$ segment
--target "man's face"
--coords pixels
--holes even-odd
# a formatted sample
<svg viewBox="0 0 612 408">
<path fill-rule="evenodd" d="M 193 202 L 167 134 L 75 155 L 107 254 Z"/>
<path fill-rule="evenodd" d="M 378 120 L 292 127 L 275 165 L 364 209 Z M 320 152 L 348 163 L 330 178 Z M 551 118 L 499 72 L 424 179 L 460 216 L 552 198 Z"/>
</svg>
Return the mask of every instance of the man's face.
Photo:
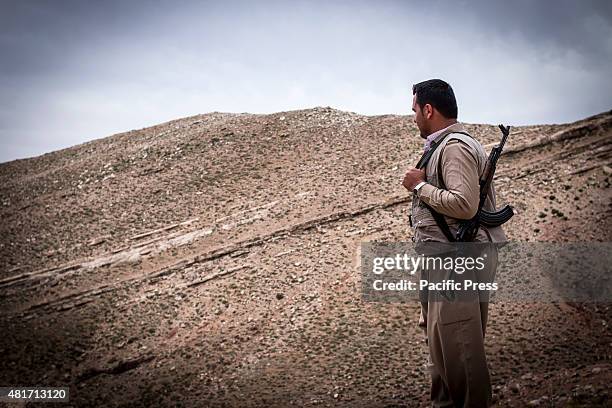
<svg viewBox="0 0 612 408">
<path fill-rule="evenodd" d="M 430 134 L 429 129 L 427 117 L 425 116 L 424 111 L 419 105 L 416 100 L 416 93 L 413 97 L 412 109 L 415 114 L 414 116 L 414 120 L 420 132 L 420 136 L 425 139 Z"/>
</svg>

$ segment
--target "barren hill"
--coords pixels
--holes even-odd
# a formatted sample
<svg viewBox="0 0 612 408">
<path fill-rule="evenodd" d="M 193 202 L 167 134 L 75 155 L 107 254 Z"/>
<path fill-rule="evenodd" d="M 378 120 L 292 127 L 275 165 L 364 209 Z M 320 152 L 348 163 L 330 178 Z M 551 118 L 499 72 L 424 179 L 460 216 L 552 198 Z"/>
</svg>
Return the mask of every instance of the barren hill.
<svg viewBox="0 0 612 408">
<path fill-rule="evenodd" d="M 417 161 L 423 146 L 411 116 L 364 116 L 325 107 L 265 115 L 209 113 L 119 134 L 37 157 L 0 164 L 0 331 L 0 385 L 70 385 L 73 405 L 178 406 L 421 406 L 426 404 L 429 380 L 425 365 L 426 349 L 417 325 L 418 304 L 380 304 L 361 301 L 358 249 L 362 241 L 411 239 L 407 216 L 411 197 L 400 185 L 404 172 Z M 610 177 L 612 162 L 612 110 L 572 124 L 515 127 L 495 179 L 499 203 L 512 203 L 518 212 L 506 229 L 511 239 L 522 241 L 612 241 Z M 534 304 L 492 304 L 487 342 L 496 397 L 501 406 L 604 403 L 609 396 L 610 352 L 609 305 Z M 494 125 L 467 124 L 467 129 L 486 146 L 498 141 L 499 133 Z"/>
</svg>

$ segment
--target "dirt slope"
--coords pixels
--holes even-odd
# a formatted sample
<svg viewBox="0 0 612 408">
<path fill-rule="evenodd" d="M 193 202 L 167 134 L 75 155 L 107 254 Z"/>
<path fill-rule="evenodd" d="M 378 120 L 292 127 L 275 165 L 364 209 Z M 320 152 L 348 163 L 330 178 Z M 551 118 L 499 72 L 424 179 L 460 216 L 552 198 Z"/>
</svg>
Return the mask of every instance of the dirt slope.
<svg viewBox="0 0 612 408">
<path fill-rule="evenodd" d="M 0 385 L 70 385 L 73 406 L 425 406 L 427 399 L 426 347 L 416 325 L 418 305 L 365 303 L 361 300 L 358 249 L 361 241 L 411 239 L 407 218 L 411 198 L 400 185 L 404 172 L 418 160 L 423 145 L 410 116 L 364 116 L 325 107 L 265 115 L 213 113 L 195 116 L 105 138 L 34 158 L 0 164 L 0 353 Z M 612 111 L 571 124 L 515 127 L 495 177 L 499 203 L 512 203 L 518 212 L 506 230 L 511 239 L 522 241 L 611 241 Z M 531 304 L 492 304 L 487 340 L 496 398 L 500 406 L 598 406 L 609 398 L 611 334 L 609 305 Z M 499 133 L 494 126 L 467 124 L 468 130 L 486 146 L 498 140 Z"/>
</svg>

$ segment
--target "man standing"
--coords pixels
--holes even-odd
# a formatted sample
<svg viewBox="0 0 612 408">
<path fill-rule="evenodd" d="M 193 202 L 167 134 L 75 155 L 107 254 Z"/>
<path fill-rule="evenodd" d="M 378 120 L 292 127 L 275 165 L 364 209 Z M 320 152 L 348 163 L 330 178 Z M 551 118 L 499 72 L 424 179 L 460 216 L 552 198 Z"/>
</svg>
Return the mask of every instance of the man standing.
<svg viewBox="0 0 612 408">
<path fill-rule="evenodd" d="M 402 185 L 413 194 L 411 221 L 415 242 L 449 242 L 449 233 L 455 236 L 459 222 L 473 218 L 478 209 L 480 190 L 479 179 L 484 170 L 487 158 L 482 145 L 469 135 L 457 119 L 458 110 L 454 92 L 449 84 L 439 79 L 433 79 L 413 85 L 413 102 L 414 120 L 425 143 L 424 157 L 428 158 L 423 169 L 415 168 L 407 171 Z M 432 378 L 431 396 L 433 407 L 488 407 L 491 403 L 491 385 L 484 347 L 484 338 L 488 314 L 488 303 L 472 302 L 451 302 L 425 294 L 425 298 L 421 297 L 421 318 L 419 324 L 426 331 L 430 362 L 429 366 Z M 507 240 L 501 227 L 486 228 L 481 226 L 475 240 L 479 242 L 502 242 Z M 496 246 L 492 245 L 488 251 L 488 272 L 494 274 L 497 258 Z M 488 211 L 495 211 L 495 193 L 492 185 L 483 208 Z"/>
</svg>

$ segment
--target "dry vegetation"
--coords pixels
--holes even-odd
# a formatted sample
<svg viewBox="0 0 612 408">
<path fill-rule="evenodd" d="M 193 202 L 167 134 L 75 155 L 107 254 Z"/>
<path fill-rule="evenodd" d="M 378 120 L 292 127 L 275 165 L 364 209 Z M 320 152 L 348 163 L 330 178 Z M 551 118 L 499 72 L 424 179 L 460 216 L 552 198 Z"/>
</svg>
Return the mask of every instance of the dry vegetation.
<svg viewBox="0 0 612 408">
<path fill-rule="evenodd" d="M 400 185 L 405 170 L 417 161 L 423 146 L 410 116 L 365 116 L 324 107 L 266 115 L 211 113 L 182 119 L 97 140 L 35 158 L 0 164 L 0 356 L 0 385 L 70 385 L 73 406 L 423 406 L 427 404 L 429 379 L 425 366 L 427 352 L 417 323 L 418 304 L 380 304 L 361 301 L 358 244 L 372 240 L 410 240 L 407 216 L 411 198 Z M 583 241 L 612 241 L 610 178 L 612 158 L 612 111 L 571 124 L 516 127 L 499 164 L 496 182 L 499 203 L 512 203 L 518 212 L 506 229 L 511 240 L 564 242 Z M 603 406 L 609 397 L 611 335 L 609 305 L 493 303 L 486 343 L 498 406 Z M 500 136 L 495 126 L 468 124 L 466 128 L 486 146 Z"/>
</svg>

